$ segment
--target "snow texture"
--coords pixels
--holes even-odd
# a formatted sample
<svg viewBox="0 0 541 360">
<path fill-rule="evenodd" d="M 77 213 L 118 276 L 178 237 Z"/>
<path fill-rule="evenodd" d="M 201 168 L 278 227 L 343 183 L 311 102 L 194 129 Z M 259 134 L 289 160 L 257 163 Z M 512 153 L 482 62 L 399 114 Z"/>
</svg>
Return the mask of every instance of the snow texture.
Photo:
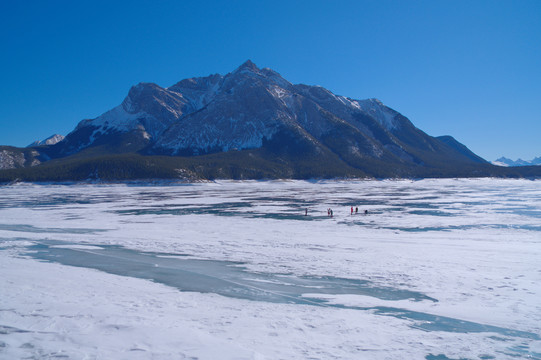
<svg viewBox="0 0 541 360">
<path fill-rule="evenodd" d="M 14 168 L 18 166 L 23 166 L 25 159 L 24 154 L 19 152 L 6 150 L 1 150 L 0 153 L 0 169 L 9 169 Z"/>
<path fill-rule="evenodd" d="M 415 359 L 433 358 L 444 359 L 541 359 L 541 225 L 541 185 L 540 181 L 477 179 L 411 181 L 322 181 L 221 182 L 180 185 L 125 184 L 47 185 L 22 184 L 0 187 L 0 358 L 141 359 Z M 252 273 L 328 279 L 337 278 L 365 281 L 376 289 L 395 289 L 424 294 L 426 298 L 383 299 L 372 293 L 306 291 L 303 297 L 322 301 L 316 305 L 249 300 L 203 292 L 186 292 L 154 281 L 33 259 L 37 250 L 44 243 L 54 243 L 56 249 L 77 252 L 82 256 L 114 245 L 171 259 L 203 259 L 232 262 Z M 485 331 L 462 331 L 439 325 L 445 319 L 453 319 L 458 327 L 469 322 L 488 326 Z M 431 314 L 430 320 L 415 318 L 410 314 Z M 272 285 L 260 279 L 262 290 Z M 351 207 L 358 207 L 359 213 L 351 215 Z M 327 217 L 327 209 L 332 207 L 334 216 Z M 111 265 L 120 259 L 110 258 Z"/>
</svg>

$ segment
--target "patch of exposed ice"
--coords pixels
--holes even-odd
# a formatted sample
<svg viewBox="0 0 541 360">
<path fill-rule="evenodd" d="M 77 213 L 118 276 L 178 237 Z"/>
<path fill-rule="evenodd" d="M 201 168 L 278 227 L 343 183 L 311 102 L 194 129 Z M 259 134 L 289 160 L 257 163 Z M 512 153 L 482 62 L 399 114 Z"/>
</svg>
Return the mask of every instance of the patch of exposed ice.
<svg viewBox="0 0 541 360">
<path fill-rule="evenodd" d="M 68 249 L 88 250 L 100 250 L 104 248 L 100 247 L 91 245 L 53 245 L 49 247 L 55 248 Z"/>
</svg>

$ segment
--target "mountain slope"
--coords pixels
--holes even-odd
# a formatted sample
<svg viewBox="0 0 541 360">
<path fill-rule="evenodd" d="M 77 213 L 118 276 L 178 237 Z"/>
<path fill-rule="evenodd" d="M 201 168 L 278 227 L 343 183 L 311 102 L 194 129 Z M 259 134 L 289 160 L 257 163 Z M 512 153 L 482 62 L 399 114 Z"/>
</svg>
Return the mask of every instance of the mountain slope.
<svg viewBox="0 0 541 360">
<path fill-rule="evenodd" d="M 19 148 L 8 146 L 0 146 L 0 170 L 9 169 L 31 167 L 36 166 L 43 162 L 49 159 L 34 148 Z"/>
</svg>

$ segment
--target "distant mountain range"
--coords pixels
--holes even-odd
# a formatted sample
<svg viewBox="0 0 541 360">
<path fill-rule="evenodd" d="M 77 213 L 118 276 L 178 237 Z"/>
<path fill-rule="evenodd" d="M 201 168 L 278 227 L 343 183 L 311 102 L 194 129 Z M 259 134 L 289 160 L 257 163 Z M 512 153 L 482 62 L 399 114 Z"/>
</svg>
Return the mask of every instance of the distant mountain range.
<svg viewBox="0 0 541 360">
<path fill-rule="evenodd" d="M 153 83 L 141 83 L 131 88 L 123 103 L 94 119 L 83 120 L 63 140 L 58 137 L 48 142 L 32 144 L 29 148 L 0 147 L 0 181 L 23 180 L 36 181 L 85 180 L 116 180 L 150 178 L 197 179 L 232 178 L 237 179 L 285 178 L 418 177 L 510 176 L 532 176 L 528 171 L 506 173 L 481 158 L 450 136 L 432 137 L 415 127 L 406 117 L 375 99 L 357 100 L 337 95 L 322 87 L 291 83 L 269 68 L 261 69 L 248 60 L 231 73 L 183 80 L 165 89 Z"/>
<path fill-rule="evenodd" d="M 541 165 L 541 157 L 537 157 L 533 159 L 528 161 L 520 159 L 520 158 L 515 161 L 505 157 L 500 157 L 500 158 L 492 162 L 492 164 L 499 166 L 506 166 L 504 167 L 513 166 L 528 166 Z"/>
</svg>

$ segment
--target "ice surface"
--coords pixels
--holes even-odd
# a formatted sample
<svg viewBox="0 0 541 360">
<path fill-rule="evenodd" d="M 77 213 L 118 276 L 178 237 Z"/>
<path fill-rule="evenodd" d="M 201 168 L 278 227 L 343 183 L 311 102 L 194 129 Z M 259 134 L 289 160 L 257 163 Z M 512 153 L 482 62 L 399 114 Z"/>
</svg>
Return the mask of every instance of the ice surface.
<svg viewBox="0 0 541 360">
<path fill-rule="evenodd" d="M 0 187 L 0 358 L 67 358 L 164 359 L 177 358 L 222 359 L 353 359 L 494 358 L 498 359 L 541 358 L 541 260 L 541 183 L 530 180 L 463 179 L 413 181 L 223 182 L 171 186 L 132 185 L 21 185 Z M 223 292 L 184 291 L 178 286 L 148 275 L 159 271 L 161 266 L 175 267 L 179 264 L 208 264 L 187 270 L 218 278 L 236 275 L 235 282 L 279 293 L 292 288 L 297 296 L 318 304 L 233 297 Z M 118 248 L 134 256 L 145 256 L 153 270 L 144 269 L 140 276 L 123 272 L 116 259 L 103 263 L 121 269 L 116 273 L 88 265 L 69 266 L 61 264 L 64 254 L 102 253 Z M 378 297 L 378 288 L 422 296 Z M 34 259 L 41 252 L 50 254 L 46 262 Z M 359 208 L 359 214 L 350 215 L 351 206 Z M 334 218 L 327 217 L 327 208 L 333 208 Z M 318 282 L 313 279 L 331 279 L 331 284 Z M 224 271 L 215 264 L 228 264 Z"/>
</svg>

